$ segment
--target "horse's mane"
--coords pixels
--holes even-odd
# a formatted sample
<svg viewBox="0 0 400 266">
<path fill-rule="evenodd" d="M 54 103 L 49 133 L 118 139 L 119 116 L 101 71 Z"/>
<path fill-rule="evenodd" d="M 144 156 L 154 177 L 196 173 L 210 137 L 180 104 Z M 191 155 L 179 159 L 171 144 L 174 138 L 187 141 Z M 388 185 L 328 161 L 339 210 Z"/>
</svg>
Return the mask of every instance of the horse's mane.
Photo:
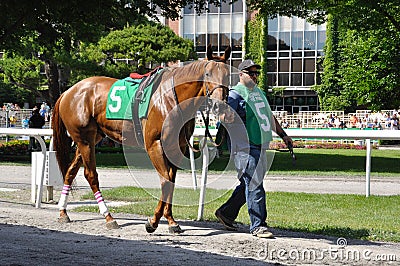
<svg viewBox="0 0 400 266">
<path fill-rule="evenodd" d="M 178 79 L 182 78 L 186 78 L 193 75 L 193 73 L 197 73 L 195 74 L 201 76 L 204 74 L 204 66 L 207 62 L 207 60 L 198 60 L 191 63 L 187 64 L 183 66 L 173 66 L 168 69 L 169 71 L 165 74 L 165 78 L 167 79 L 173 76 L 174 78 Z"/>
</svg>

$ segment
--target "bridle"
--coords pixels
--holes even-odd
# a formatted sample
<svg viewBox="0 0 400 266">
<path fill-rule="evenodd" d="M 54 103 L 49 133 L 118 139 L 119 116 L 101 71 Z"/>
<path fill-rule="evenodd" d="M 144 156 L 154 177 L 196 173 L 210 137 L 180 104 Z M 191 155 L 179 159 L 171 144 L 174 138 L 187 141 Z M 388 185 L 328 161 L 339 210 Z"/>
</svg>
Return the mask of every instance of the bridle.
<svg viewBox="0 0 400 266">
<path fill-rule="evenodd" d="M 206 114 L 205 116 L 203 111 L 200 111 L 205 125 L 205 141 L 208 137 L 212 144 L 216 147 L 220 146 L 223 142 L 223 137 L 220 143 L 216 144 L 213 139 L 209 130 L 209 115 L 211 104 L 211 96 L 215 91 L 216 89 L 220 88 L 224 89 L 223 94 L 227 96 L 228 94 L 228 87 L 223 85 L 219 84 L 209 90 L 208 83 L 206 80 L 207 75 L 206 68 L 208 64 L 212 61 L 217 62 L 226 62 L 222 60 L 212 60 L 205 63 L 204 67 L 204 71 L 203 82 L 205 85 L 206 109 L 205 107 Z M 173 80 L 172 81 L 172 88 L 174 99 L 181 117 L 182 119 L 183 115 L 181 107 L 180 107 L 178 99 Z M 184 136 L 188 146 L 195 152 L 199 152 L 203 148 L 196 149 L 191 145 L 188 137 L 187 129 L 185 126 L 184 131 Z"/>
<path fill-rule="evenodd" d="M 208 138 L 213 146 L 216 147 L 220 146 L 223 143 L 224 139 L 224 134 L 222 134 L 223 138 L 222 136 L 220 143 L 216 144 L 209 130 L 209 115 L 211 107 L 211 96 L 216 89 L 222 88 L 223 90 L 223 95 L 226 97 L 228 94 L 228 87 L 225 86 L 221 84 L 219 84 L 214 87 L 210 90 L 208 86 L 208 82 L 206 80 L 207 75 L 206 70 L 207 65 L 211 62 L 209 61 L 205 64 L 204 69 L 204 76 L 203 81 L 205 84 L 206 94 L 205 92 L 206 100 L 206 106 L 205 111 L 205 115 L 203 111 L 200 111 L 201 114 L 205 125 L 205 130 L 204 134 L 205 142 Z M 213 60 L 211 61 L 217 62 L 221 62 L 225 63 L 225 61 L 221 60 Z"/>
</svg>

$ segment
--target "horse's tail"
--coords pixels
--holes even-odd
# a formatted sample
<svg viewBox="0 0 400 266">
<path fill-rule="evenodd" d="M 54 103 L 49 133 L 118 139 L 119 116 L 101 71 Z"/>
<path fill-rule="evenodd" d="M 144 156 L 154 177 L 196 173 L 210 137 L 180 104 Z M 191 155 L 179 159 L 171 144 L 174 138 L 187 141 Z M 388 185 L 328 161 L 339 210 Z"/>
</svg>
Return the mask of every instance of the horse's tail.
<svg viewBox="0 0 400 266">
<path fill-rule="evenodd" d="M 53 140 L 54 149 L 56 152 L 56 158 L 61 172 L 64 180 L 69 166 L 71 162 L 70 155 L 72 148 L 71 149 L 72 139 L 68 135 L 67 130 L 64 123 L 61 118 L 59 112 L 60 103 L 62 98 L 62 94 L 54 106 L 52 118 Z"/>
</svg>

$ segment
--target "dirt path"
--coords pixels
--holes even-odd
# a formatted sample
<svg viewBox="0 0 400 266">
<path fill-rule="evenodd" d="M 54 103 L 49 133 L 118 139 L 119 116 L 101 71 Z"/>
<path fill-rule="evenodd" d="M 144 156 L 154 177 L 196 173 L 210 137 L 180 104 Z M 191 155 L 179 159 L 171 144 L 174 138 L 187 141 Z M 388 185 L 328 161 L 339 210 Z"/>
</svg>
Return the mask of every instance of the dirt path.
<svg viewBox="0 0 400 266">
<path fill-rule="evenodd" d="M 272 239 L 258 239 L 247 233 L 247 227 L 242 226 L 238 232 L 226 232 L 220 224 L 211 222 L 187 221 L 179 221 L 184 233 L 177 235 L 170 235 L 164 219 L 155 233 L 149 234 L 144 230 L 145 217 L 128 214 L 115 214 L 121 228 L 116 230 L 106 230 L 103 218 L 98 214 L 69 212 L 73 223 L 61 224 L 57 222 L 58 212 L 55 204 L 43 204 L 41 209 L 36 209 L 29 203 L 30 197 L 29 182 L 24 179 L 15 178 L 13 186 L 8 182 L 9 188 L 15 186 L 19 190 L 8 192 L 0 192 L 0 265 L 107 265 L 156 265 L 162 263 L 168 265 L 236 265 L 300 264 L 359 265 L 398 265 L 400 261 L 400 243 L 385 243 L 340 239 L 339 244 L 347 242 L 346 246 L 338 245 L 338 238 L 270 229 L 276 237 Z M 0 187 L 6 183 L 5 178 L 0 178 Z M 3 168 L 0 177 L 4 175 L 5 168 Z M 18 174 L 18 169 L 14 169 L 14 174 Z M 117 176 L 117 171 L 111 172 Z"/>
<path fill-rule="evenodd" d="M 59 224 L 56 220 L 58 212 L 52 205 L 44 204 L 43 209 L 36 209 L 27 203 L 15 203 L 0 199 L 0 264 L 5 265 L 107 265 L 156 265 L 162 263 L 168 265 L 266 265 L 270 263 L 293 264 L 366 265 L 364 264 L 382 265 L 389 264 L 388 260 L 400 260 L 400 244 L 395 244 L 348 240 L 346 248 L 337 245 L 337 238 L 284 231 L 272 229 L 275 239 L 257 239 L 246 232 L 247 228 L 243 227 L 237 232 L 226 232 L 218 223 L 191 221 L 180 221 L 184 233 L 177 235 L 171 235 L 164 220 L 154 234 L 147 234 L 144 228 L 145 217 L 127 214 L 114 215 L 122 228 L 114 230 L 106 230 L 103 217 L 97 214 L 69 212 L 73 222 L 68 224 Z"/>
</svg>

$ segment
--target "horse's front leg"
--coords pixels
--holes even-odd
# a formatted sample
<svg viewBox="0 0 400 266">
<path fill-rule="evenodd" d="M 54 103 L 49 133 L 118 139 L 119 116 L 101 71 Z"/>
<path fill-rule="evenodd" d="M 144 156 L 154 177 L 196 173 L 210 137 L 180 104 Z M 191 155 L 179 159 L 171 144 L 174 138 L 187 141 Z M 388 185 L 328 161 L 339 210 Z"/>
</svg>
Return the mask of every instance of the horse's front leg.
<svg viewBox="0 0 400 266">
<path fill-rule="evenodd" d="M 169 227 L 169 231 L 176 233 L 181 233 L 182 231 L 179 226 L 173 218 L 172 213 L 172 202 L 174 187 L 174 183 L 176 172 L 176 168 L 168 166 L 167 159 L 164 157 L 162 148 L 159 140 L 153 142 L 151 146 L 147 148 L 148 153 L 151 160 L 158 173 L 160 174 L 161 192 L 161 196 L 159 201 L 154 211 L 154 216 L 148 220 L 145 226 L 148 233 L 154 232 L 157 228 L 160 220 L 163 215 L 167 219 Z"/>
<path fill-rule="evenodd" d="M 161 182 L 162 192 L 162 198 L 165 203 L 164 206 L 163 214 L 166 219 L 167 219 L 169 227 L 169 232 L 172 233 L 182 233 L 183 231 L 181 228 L 174 219 L 172 213 L 172 206 L 173 194 L 175 185 L 175 181 L 177 169 L 175 166 L 170 166 L 169 177 L 171 178 L 168 180 L 164 180 L 164 182 Z"/>
</svg>

